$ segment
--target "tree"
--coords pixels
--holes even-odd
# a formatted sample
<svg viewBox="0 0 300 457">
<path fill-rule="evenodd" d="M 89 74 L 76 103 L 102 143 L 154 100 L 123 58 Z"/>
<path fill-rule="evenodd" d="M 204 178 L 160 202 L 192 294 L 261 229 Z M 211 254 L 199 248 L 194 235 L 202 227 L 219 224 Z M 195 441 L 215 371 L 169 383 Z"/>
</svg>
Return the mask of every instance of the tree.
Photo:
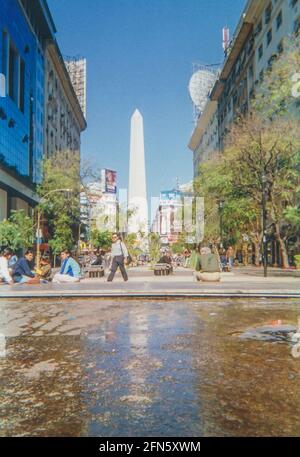
<svg viewBox="0 0 300 457">
<path fill-rule="evenodd" d="M 127 233 L 124 237 L 124 241 L 127 247 L 129 253 L 132 258 L 133 259 L 138 257 L 142 252 L 141 248 L 140 247 L 140 242 L 138 239 L 138 234 L 134 233 Z"/>
<path fill-rule="evenodd" d="M 183 231 L 179 234 L 177 242 L 173 243 L 171 247 L 171 250 L 173 254 L 182 254 L 184 250 L 190 246 L 187 242 L 187 233 L 184 231 Z"/>
<path fill-rule="evenodd" d="M 96 229 L 93 229 L 91 233 L 91 242 L 94 248 L 106 250 L 110 248 L 111 244 L 111 232 L 107 230 L 108 231 L 100 231 Z"/>
<path fill-rule="evenodd" d="M 148 239 L 149 253 L 151 261 L 152 267 L 156 263 L 157 263 L 160 257 L 161 242 L 159 234 L 152 232 L 148 234 Z"/>
<path fill-rule="evenodd" d="M 247 235 L 255 246 L 256 260 L 256 264 L 259 264 L 259 252 L 261 233 L 261 229 L 259 209 L 256 203 L 251 200 L 244 190 L 238 189 L 235 184 L 234 168 L 227 166 L 225 154 L 215 157 L 201 165 L 199 177 L 195 181 L 195 189 L 196 195 L 205 197 L 205 236 L 204 241 L 214 246 L 218 245 L 221 241 L 226 244 L 235 244 L 240 241 L 243 235 Z M 220 239 L 220 217 L 219 202 L 223 200 L 223 240 Z"/>
<path fill-rule="evenodd" d="M 283 52 L 274 59 L 268 70 L 264 72 L 263 78 L 256 90 L 255 97 L 252 103 L 252 109 L 255 113 L 259 113 L 263 118 L 274 119 L 278 119 L 278 117 L 283 117 L 292 119 L 299 116 L 300 78 L 300 35 L 286 38 L 283 42 Z"/>
<path fill-rule="evenodd" d="M 4 221 L 0 222 L 0 246 L 7 246 L 16 251 L 19 249 L 26 249 L 33 246 L 34 238 L 34 225 L 31 217 L 27 216 L 23 209 L 18 211 L 12 211 L 12 214 L 9 219 Z"/>
<path fill-rule="evenodd" d="M 49 244 L 56 254 L 64 248 L 73 249 L 77 242 L 78 233 L 79 217 L 80 212 L 79 207 L 80 181 L 80 160 L 79 155 L 69 151 L 60 151 L 44 159 L 42 166 L 43 174 L 43 180 L 37 189 L 38 194 L 42 199 L 37 209 L 45 214 L 48 222 L 49 231 L 51 238 Z M 60 189 L 70 189 L 72 192 L 55 192 Z"/>
<path fill-rule="evenodd" d="M 299 133 L 299 126 L 297 122 L 288 119 L 280 118 L 270 120 L 263 118 L 259 115 L 252 115 L 247 118 L 241 119 L 238 125 L 233 126 L 223 155 L 227 170 L 233 173 L 236 191 L 247 196 L 256 208 L 261 207 L 263 191 L 265 192 L 268 212 L 268 223 L 273 226 L 274 234 L 280 246 L 283 268 L 288 267 L 288 257 L 285 242 L 287 234 L 285 230 L 285 217 L 286 207 L 295 203 L 296 195 L 295 189 L 299 187 L 300 177 L 297 164 L 300 146 Z"/>
</svg>

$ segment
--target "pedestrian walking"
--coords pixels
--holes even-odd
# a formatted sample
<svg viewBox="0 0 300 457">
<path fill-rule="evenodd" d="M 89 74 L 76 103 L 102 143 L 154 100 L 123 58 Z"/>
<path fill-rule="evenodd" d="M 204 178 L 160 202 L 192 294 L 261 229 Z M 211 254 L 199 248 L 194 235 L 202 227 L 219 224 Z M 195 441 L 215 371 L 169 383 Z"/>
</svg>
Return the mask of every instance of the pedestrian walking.
<svg viewBox="0 0 300 457">
<path fill-rule="evenodd" d="M 227 250 L 226 255 L 230 271 L 234 267 L 234 263 L 235 255 L 234 250 L 232 246 L 229 246 Z"/>
<path fill-rule="evenodd" d="M 108 282 L 112 282 L 114 278 L 116 272 L 119 267 L 124 281 L 128 281 L 128 276 L 125 267 L 125 261 L 127 261 L 129 254 L 126 246 L 117 233 L 112 234 L 112 239 L 111 254 L 112 258 L 111 271 L 107 280 Z"/>
</svg>

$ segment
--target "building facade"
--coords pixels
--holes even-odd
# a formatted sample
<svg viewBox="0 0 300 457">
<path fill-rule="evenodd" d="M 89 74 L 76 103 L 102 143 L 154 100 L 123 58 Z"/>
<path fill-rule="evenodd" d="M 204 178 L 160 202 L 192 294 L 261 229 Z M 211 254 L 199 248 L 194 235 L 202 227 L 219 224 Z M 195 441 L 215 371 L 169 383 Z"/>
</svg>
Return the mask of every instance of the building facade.
<svg viewBox="0 0 300 457">
<path fill-rule="evenodd" d="M 11 210 L 23 209 L 29 215 L 39 199 L 35 192 L 36 186 L 42 180 L 41 163 L 44 155 L 58 151 L 69 150 L 73 152 L 80 152 L 80 134 L 86 127 L 86 122 L 55 38 L 56 30 L 46 0 L 0 0 L 0 78 L 1 82 L 0 101 L 0 221 L 10 216 Z"/>
<path fill-rule="evenodd" d="M 194 175 L 197 176 L 199 172 L 199 165 L 214 154 L 223 150 L 226 136 L 234 119 L 238 116 L 248 112 L 250 101 L 263 78 L 264 72 L 282 52 L 284 38 L 298 32 L 300 28 L 300 0 L 249 0 L 242 15 L 234 35 L 234 37 L 226 51 L 225 60 L 218 79 L 210 95 L 210 99 L 203 115 L 199 120 L 191 138 L 189 145 L 194 154 Z M 212 103 L 217 107 L 215 111 L 212 107 Z"/>
<path fill-rule="evenodd" d="M 44 151 L 47 157 L 56 152 L 70 152 L 71 154 L 80 153 L 80 141 L 81 132 L 85 130 L 86 126 L 86 121 L 74 89 L 68 72 L 56 41 L 53 41 L 47 44 L 45 55 L 45 147 Z"/>
<path fill-rule="evenodd" d="M 37 201 L 34 187 L 41 179 L 39 163 L 43 156 L 44 144 L 44 52 L 46 41 L 55 35 L 55 27 L 45 1 L 32 2 L 24 0 L 0 0 L 1 11 L 0 20 L 0 71 L 4 85 L 4 90 L 0 99 L 0 220 L 6 218 L 12 209 L 24 209 L 28 214 Z"/>
</svg>

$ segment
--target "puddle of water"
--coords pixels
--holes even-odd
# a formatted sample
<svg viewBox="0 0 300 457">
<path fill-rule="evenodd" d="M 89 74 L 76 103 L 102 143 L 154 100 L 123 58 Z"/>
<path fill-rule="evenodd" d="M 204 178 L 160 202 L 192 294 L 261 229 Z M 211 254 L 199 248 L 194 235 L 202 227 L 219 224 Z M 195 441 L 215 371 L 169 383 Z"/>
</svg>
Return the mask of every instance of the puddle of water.
<svg viewBox="0 0 300 457">
<path fill-rule="evenodd" d="M 297 331 L 297 327 L 289 324 L 283 325 L 278 325 L 269 325 L 261 326 L 254 328 L 249 328 L 244 332 L 239 334 L 239 339 L 250 340 L 264 341 L 277 342 L 290 342 L 290 343 L 294 340 L 294 336 Z"/>
<path fill-rule="evenodd" d="M 1 380 L 0 403 L 0 436 L 253 436 L 300 436 L 300 397 L 299 393 L 300 359 L 292 358 L 291 347 L 300 314 L 300 300 L 225 300 L 127 301 L 89 300 L 67 300 L 57 303 L 50 300 L 1 301 L 0 337 L 0 372 Z"/>
</svg>

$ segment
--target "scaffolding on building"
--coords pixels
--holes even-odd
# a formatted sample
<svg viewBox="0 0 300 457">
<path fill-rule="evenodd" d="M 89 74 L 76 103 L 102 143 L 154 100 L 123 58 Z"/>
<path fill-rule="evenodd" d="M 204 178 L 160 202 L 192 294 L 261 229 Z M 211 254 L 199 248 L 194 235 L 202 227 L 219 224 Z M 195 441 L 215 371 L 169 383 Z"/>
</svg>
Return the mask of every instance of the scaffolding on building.
<svg viewBox="0 0 300 457">
<path fill-rule="evenodd" d="M 70 76 L 70 78 L 76 94 L 84 116 L 86 117 L 86 59 L 82 57 L 77 56 L 73 57 L 65 56 L 64 59 L 66 67 Z"/>
</svg>

